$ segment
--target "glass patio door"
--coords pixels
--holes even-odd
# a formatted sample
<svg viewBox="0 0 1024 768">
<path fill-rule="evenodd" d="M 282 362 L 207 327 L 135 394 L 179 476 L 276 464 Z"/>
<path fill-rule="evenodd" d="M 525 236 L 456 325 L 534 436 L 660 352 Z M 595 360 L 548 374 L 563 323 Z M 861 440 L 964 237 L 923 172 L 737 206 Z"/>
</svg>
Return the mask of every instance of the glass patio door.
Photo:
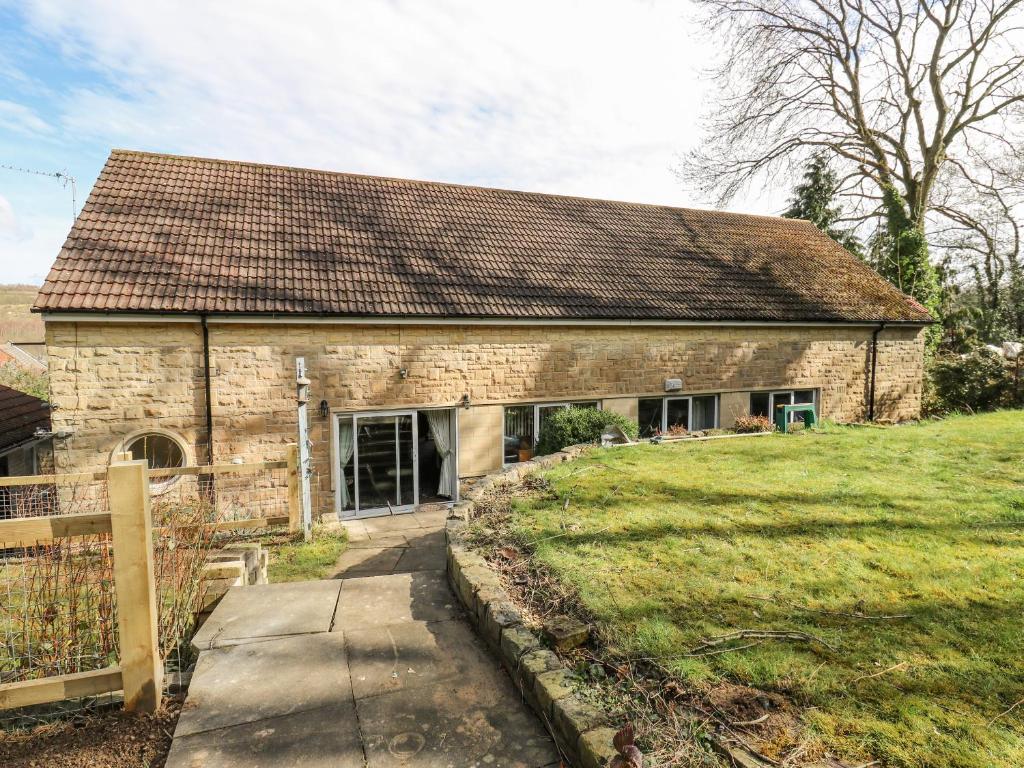
<svg viewBox="0 0 1024 768">
<path fill-rule="evenodd" d="M 346 414 L 338 417 L 336 452 L 340 466 L 336 480 L 337 486 L 338 507 L 345 518 L 391 514 L 411 510 L 418 501 L 417 422 L 414 412 L 396 413 Z"/>
</svg>

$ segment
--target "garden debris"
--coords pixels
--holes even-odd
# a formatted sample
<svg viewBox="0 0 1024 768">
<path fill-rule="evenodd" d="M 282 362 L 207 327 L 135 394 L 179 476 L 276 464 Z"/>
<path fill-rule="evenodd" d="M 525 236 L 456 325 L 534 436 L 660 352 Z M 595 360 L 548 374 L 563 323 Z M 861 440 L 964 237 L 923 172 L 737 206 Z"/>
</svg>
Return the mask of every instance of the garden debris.
<svg viewBox="0 0 1024 768">
<path fill-rule="evenodd" d="M 878 672 L 872 674 L 860 676 L 851 681 L 851 685 L 864 680 L 875 678 L 890 672 L 902 669 L 908 666 L 908 662 L 901 662 Z"/>
<path fill-rule="evenodd" d="M 747 595 L 751 599 L 787 605 L 798 610 L 826 615 L 853 618 L 865 620 L 891 620 L 912 618 L 912 614 L 871 615 L 863 612 L 863 601 L 859 601 L 853 612 L 837 611 L 813 608 L 800 605 L 794 602 L 769 596 L 753 595 Z"/>
<path fill-rule="evenodd" d="M 579 647 L 588 641 L 590 633 L 590 626 L 571 617 L 563 615 L 558 615 L 545 620 L 543 627 L 545 633 L 557 650 L 566 651 Z"/>
<path fill-rule="evenodd" d="M 7 768 L 135 768 L 141 766 L 160 768 L 164 765 L 181 704 L 181 698 L 166 698 L 160 711 L 152 715 L 135 714 L 117 710 L 44 726 L 26 733 L 0 733 L 0 764 Z"/>
<path fill-rule="evenodd" d="M 706 639 L 688 655 L 702 655 L 703 649 L 716 647 L 736 640 L 747 639 L 770 640 L 797 641 L 820 645 L 835 653 L 836 648 L 820 638 L 805 632 L 793 630 L 768 630 L 743 629 Z"/>
<path fill-rule="evenodd" d="M 618 753 L 611 761 L 610 768 L 642 768 L 643 762 L 643 755 L 634 742 L 634 730 L 632 724 L 627 724 L 614 735 L 613 744 Z"/>
</svg>

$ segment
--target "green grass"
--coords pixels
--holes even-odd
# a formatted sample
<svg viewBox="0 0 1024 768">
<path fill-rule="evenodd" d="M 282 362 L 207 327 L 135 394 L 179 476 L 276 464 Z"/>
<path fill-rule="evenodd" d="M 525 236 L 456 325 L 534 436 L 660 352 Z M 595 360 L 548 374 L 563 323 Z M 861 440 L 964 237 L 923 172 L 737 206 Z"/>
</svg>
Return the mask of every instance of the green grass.
<svg viewBox="0 0 1024 768">
<path fill-rule="evenodd" d="M 296 541 L 288 541 L 278 544 L 269 544 L 268 578 L 271 583 L 317 580 L 329 577 L 337 560 L 345 548 L 347 540 L 344 531 L 330 532 L 320 529 L 314 529 L 313 540 L 307 544 L 300 539 Z"/>
<path fill-rule="evenodd" d="M 536 557 L 576 590 L 616 653 L 631 657 L 657 657 L 674 673 L 701 692 L 727 681 L 783 693 L 800 706 L 805 738 L 853 761 L 877 759 L 885 766 L 1024 766 L 1024 703 L 1007 713 L 1024 692 L 1024 412 L 1004 412 L 887 429 L 826 426 L 822 432 L 596 451 L 548 472 L 558 495 L 519 501 L 512 519 L 516 537 L 536 544 Z M 814 643 L 775 640 L 715 656 L 687 657 L 706 638 L 741 629 L 799 630 L 828 642 L 835 652 Z M 910 614 L 907 619 L 871 620 L 812 611 L 875 615 Z M 563 512 L 563 498 L 571 493 L 570 507 Z"/>
</svg>

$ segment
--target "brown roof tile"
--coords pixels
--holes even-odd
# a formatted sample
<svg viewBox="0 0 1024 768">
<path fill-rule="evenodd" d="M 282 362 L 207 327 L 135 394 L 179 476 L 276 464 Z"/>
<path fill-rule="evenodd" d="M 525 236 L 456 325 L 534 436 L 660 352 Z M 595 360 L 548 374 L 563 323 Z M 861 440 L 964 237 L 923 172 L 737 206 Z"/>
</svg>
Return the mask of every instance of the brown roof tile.
<svg viewBox="0 0 1024 768">
<path fill-rule="evenodd" d="M 50 407 L 45 401 L 23 392 L 0 384 L 0 453 L 28 440 L 34 435 L 37 428 L 50 430 Z"/>
<path fill-rule="evenodd" d="M 357 316 L 480 317 L 485 318 L 928 322 L 929 314 L 805 221 L 580 198 L 116 150 L 110 156 L 36 300 L 38 310 L 314 314 Z"/>
</svg>

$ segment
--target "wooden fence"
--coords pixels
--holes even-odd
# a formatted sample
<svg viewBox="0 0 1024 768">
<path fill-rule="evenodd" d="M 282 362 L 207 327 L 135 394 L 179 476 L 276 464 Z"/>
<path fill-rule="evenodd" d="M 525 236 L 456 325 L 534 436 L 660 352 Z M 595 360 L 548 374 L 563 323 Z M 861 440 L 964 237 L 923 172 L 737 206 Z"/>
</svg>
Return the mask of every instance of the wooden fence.
<svg viewBox="0 0 1024 768">
<path fill-rule="evenodd" d="M 107 511 L 78 514 L 61 514 L 0 520 L 0 549 L 45 545 L 56 540 L 110 533 L 113 552 L 113 576 L 118 618 L 119 664 L 106 668 L 0 684 L 0 710 L 16 708 L 123 691 L 125 710 L 153 712 L 160 706 L 163 684 L 163 670 L 158 639 L 157 593 L 154 569 L 154 531 L 151 512 L 150 478 L 186 475 L 205 477 L 252 474 L 275 469 L 287 469 L 287 515 L 263 516 L 208 523 L 214 530 L 248 529 L 287 524 L 291 532 L 300 530 L 301 521 L 297 446 L 291 445 L 284 461 L 187 467 L 151 470 L 145 460 L 132 460 L 130 454 L 120 454 L 105 472 L 0 478 L 0 488 L 46 484 L 59 485 L 106 480 Z"/>
</svg>

